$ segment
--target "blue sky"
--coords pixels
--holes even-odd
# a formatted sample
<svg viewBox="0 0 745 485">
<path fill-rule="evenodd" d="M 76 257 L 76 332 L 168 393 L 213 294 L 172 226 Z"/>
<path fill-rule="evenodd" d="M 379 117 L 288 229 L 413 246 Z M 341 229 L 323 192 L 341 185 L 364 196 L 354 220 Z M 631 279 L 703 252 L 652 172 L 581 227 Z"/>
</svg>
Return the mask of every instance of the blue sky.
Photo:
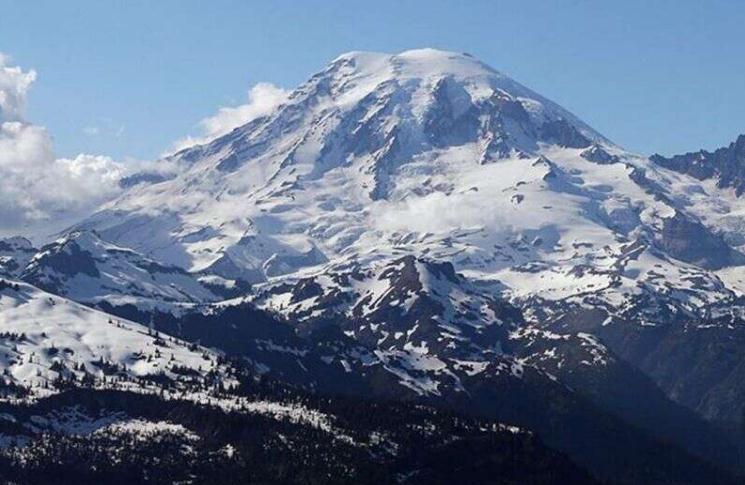
<svg viewBox="0 0 745 485">
<path fill-rule="evenodd" d="M 72 156 L 81 152 L 145 159 L 155 158 L 178 139 L 197 130 L 197 123 L 221 107 L 244 103 L 250 86 L 267 81 L 289 89 L 296 86 L 339 54 L 351 50 L 397 51 L 426 46 L 470 53 L 571 110 L 618 144 L 643 153 L 672 153 L 726 144 L 745 131 L 745 56 L 741 55 L 745 39 L 745 2 L 739 1 L 492 1 L 275 1 L 191 0 L 127 1 L 0 1 L 0 51 L 12 56 L 14 64 L 39 72 L 29 96 L 26 119 L 50 129 L 58 156 Z"/>
</svg>

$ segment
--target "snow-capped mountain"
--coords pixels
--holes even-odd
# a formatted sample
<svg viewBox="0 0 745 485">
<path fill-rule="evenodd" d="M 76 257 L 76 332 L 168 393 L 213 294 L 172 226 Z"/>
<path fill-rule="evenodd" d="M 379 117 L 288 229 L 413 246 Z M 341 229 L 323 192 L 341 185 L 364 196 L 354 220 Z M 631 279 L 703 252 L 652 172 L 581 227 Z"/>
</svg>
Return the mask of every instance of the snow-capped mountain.
<svg viewBox="0 0 745 485">
<path fill-rule="evenodd" d="M 641 282 L 656 292 L 666 292 L 683 305 L 724 301 L 730 296 L 710 271 L 742 263 L 745 259 L 675 199 L 685 180 L 643 158 L 624 152 L 566 111 L 469 56 L 431 50 L 418 50 L 395 55 L 353 53 L 341 56 L 296 90 L 281 108 L 206 145 L 190 148 L 176 155 L 184 171 L 171 180 L 138 186 L 79 226 L 96 230 L 101 237 L 166 263 L 229 277 L 261 282 L 311 268 L 317 271 L 353 260 L 363 264 L 411 253 L 452 263 L 471 280 L 501 282 L 513 298 L 565 299 L 612 287 L 610 298 L 624 300 L 639 294 Z"/>
<path fill-rule="evenodd" d="M 426 49 L 393 55 L 358 52 L 342 55 L 294 91 L 278 109 L 209 143 L 184 150 L 166 161 L 182 170 L 171 179 L 136 184 L 121 197 L 77 227 L 95 230 L 102 238 L 169 265 L 229 279 L 238 278 L 272 287 L 320 277 L 332 282 L 345 267 L 383 268 L 405 255 L 453 264 L 454 270 L 486 294 L 501 294 L 526 311 L 529 324 L 558 320 L 570 310 L 591 307 L 589 329 L 621 321 L 649 327 L 675 320 L 739 313 L 740 266 L 745 260 L 723 222 L 734 218 L 709 215 L 742 211 L 740 199 L 729 197 L 726 184 L 702 181 L 621 149 L 562 108 L 470 56 Z M 343 298 L 333 303 L 320 299 L 325 308 L 358 299 L 343 281 L 325 292 Z M 273 306 L 288 318 L 297 318 L 298 305 Z M 354 318 L 366 319 L 375 308 L 359 304 Z M 320 315 L 325 311 L 306 302 L 303 311 Z M 404 337 L 397 344 L 421 345 Z"/>
<path fill-rule="evenodd" d="M 566 437 L 564 426 L 581 422 L 585 433 L 617 433 L 628 422 L 641 434 L 625 439 L 673 442 L 705 460 L 729 465 L 728 442 L 700 418 L 731 424 L 742 419 L 745 386 L 736 383 L 744 348 L 745 241 L 739 233 L 745 219 L 736 170 L 741 161 L 740 142 L 714 154 L 650 159 L 625 151 L 562 108 L 466 54 L 421 49 L 394 55 L 360 52 L 342 55 L 299 87 L 274 111 L 206 144 L 189 148 L 162 160 L 164 166 L 177 167 L 166 176 L 136 175 L 126 181 L 124 194 L 38 252 L 18 241 L 0 245 L 0 270 L 53 293 L 154 325 L 177 336 L 223 349 L 247 362 L 255 372 L 313 390 L 449 404 L 459 410 L 536 427 L 556 446 L 599 474 L 623 471 L 595 455 L 592 442 L 576 445 Z M 530 405 L 548 395 L 557 404 L 536 411 Z M 713 345 L 726 349 L 727 359 L 708 351 Z M 633 449 L 618 438 L 618 454 Z M 649 398 L 643 407 L 636 398 L 641 393 Z M 684 365 L 693 353 L 696 364 Z"/>
<path fill-rule="evenodd" d="M 215 141 L 177 154 L 181 166 L 189 167 L 171 181 L 138 187 L 80 226 L 95 228 L 103 238 L 120 243 L 158 259 L 194 270 L 209 270 L 220 273 L 239 271 L 255 280 L 270 278 L 351 254 L 365 254 L 374 249 L 387 253 L 407 233 L 398 226 L 417 217 L 417 212 L 435 210 L 445 205 L 454 209 L 435 227 L 409 232 L 432 233 L 432 240 L 419 246 L 442 246 L 442 235 L 454 228 L 496 224 L 496 220 L 457 220 L 459 211 L 489 196 L 475 193 L 479 188 L 474 178 L 488 179 L 508 169 L 501 164 L 507 158 L 520 169 L 532 165 L 546 143 L 569 146 L 576 150 L 604 151 L 592 143 L 606 143 L 604 139 L 564 110 L 468 56 L 425 50 L 390 56 L 356 52 L 341 57 L 294 92 L 288 102 L 271 115 L 252 122 Z M 535 172 L 543 177 L 551 162 L 539 163 Z"/>
</svg>

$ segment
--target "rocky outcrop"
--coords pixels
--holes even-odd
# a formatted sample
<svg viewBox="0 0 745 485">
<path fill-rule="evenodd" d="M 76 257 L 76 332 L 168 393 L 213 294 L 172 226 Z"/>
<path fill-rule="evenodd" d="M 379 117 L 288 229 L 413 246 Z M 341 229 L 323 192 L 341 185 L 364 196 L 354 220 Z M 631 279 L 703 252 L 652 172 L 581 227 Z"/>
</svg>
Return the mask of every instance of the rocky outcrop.
<svg viewBox="0 0 745 485">
<path fill-rule="evenodd" d="M 711 232 L 702 224 L 677 211 L 673 217 L 663 219 L 663 225 L 659 240 L 660 247 L 671 256 L 686 262 L 692 263 L 707 269 L 718 269 L 728 266 L 745 264 L 745 255 L 733 249 L 725 242 L 723 238 Z"/>
<path fill-rule="evenodd" d="M 653 155 L 650 159 L 654 162 L 666 168 L 690 175 L 700 180 L 716 177 L 718 186 L 724 188 L 733 188 L 738 196 L 742 195 L 745 190 L 745 135 L 740 135 L 735 142 L 726 147 L 720 148 L 712 152 L 704 150 L 673 156 L 668 158 L 658 154 Z"/>
</svg>

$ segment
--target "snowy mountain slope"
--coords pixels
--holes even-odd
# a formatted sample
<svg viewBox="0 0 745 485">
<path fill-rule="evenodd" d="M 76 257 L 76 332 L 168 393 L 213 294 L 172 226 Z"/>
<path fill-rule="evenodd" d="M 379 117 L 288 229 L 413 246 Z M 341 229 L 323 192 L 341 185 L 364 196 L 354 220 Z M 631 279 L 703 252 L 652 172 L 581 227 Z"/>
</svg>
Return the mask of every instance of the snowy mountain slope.
<svg viewBox="0 0 745 485">
<path fill-rule="evenodd" d="M 191 162 L 191 168 L 172 181 L 137 188 L 109 208 L 113 214 L 128 213 L 116 222 L 102 213 L 83 225 L 97 227 L 102 236 L 170 262 L 200 270 L 226 257 L 238 266 L 258 271 L 265 277 L 323 261 L 314 242 L 323 243 L 322 254 L 330 256 L 342 251 L 369 226 L 370 214 L 355 214 L 374 200 L 391 199 L 392 177 L 399 164 L 406 165 L 419 159 L 423 165 L 434 156 L 445 157 L 442 166 L 466 157 L 486 163 L 505 155 L 536 151 L 537 140 L 565 140 L 567 144 L 590 146 L 590 139 L 602 139 L 582 124 L 572 125 L 565 120 L 576 118 L 473 59 L 463 56 L 425 50 L 390 56 L 358 53 L 341 57 L 291 95 L 290 101 L 270 117 L 255 121 L 210 144 L 183 152 L 178 156 Z M 441 140 L 444 131 L 462 130 L 461 140 Z M 460 153 L 441 153 L 446 146 L 469 142 Z M 292 209 L 301 207 L 312 219 L 303 224 Z M 434 182 L 425 192 L 443 192 L 445 188 Z M 452 127 L 436 126 L 445 114 Z M 495 143 L 504 144 L 503 152 L 491 152 Z M 137 225 L 137 231 L 126 230 Z"/>
<path fill-rule="evenodd" d="M 454 272 L 452 265 L 405 256 L 388 264 L 363 268 L 353 264 L 330 269 L 323 275 L 301 278 L 293 284 L 284 282 L 268 289 L 254 301 L 265 309 L 283 314 L 301 335 L 307 335 L 334 323 L 355 346 L 345 346 L 339 342 L 310 349 L 294 343 L 296 355 L 318 352 L 325 363 L 342 367 L 348 374 L 363 374 L 379 366 L 396 377 L 395 381 L 423 396 L 450 399 L 449 394 L 467 394 L 475 401 L 479 399 L 478 382 L 487 380 L 508 393 L 522 378 L 532 386 L 542 387 L 541 378 L 557 380 L 638 426 L 658 433 L 668 440 L 685 443 L 697 452 L 714 460 L 726 453 L 722 447 L 713 444 L 723 441 L 690 411 L 672 403 L 652 381 L 609 349 L 601 340 L 583 329 L 525 321 L 520 310 Z M 646 396 L 645 405 L 639 406 L 638 395 Z"/>
<path fill-rule="evenodd" d="M 4 378 L 5 398 L 15 402 L 18 397 L 39 399 L 64 389 L 72 383 L 94 387 L 99 397 L 92 397 L 98 410 L 105 401 L 105 391 L 113 389 L 152 394 L 165 392 L 165 396 L 210 403 L 243 413 L 267 416 L 282 422 L 307 424 L 321 427 L 321 434 L 329 433 L 323 425 L 328 418 L 321 415 L 319 425 L 312 409 L 238 396 L 211 397 L 204 389 L 212 389 L 215 377 L 230 385 L 233 380 L 230 371 L 219 363 L 219 357 L 199 347 L 184 344 L 163 334 L 156 334 L 142 326 L 114 318 L 97 311 L 48 294 L 22 283 L 9 282 L 2 290 L 0 301 L 3 328 L 9 331 L 1 335 L 6 341 L 6 374 Z M 117 414 L 89 418 L 64 407 L 32 418 L 34 429 L 25 429 L 24 434 L 12 434 L 13 442 L 39 439 L 38 433 L 90 428 L 92 419 L 101 423 L 122 421 L 122 412 L 126 416 L 136 415 L 138 407 L 128 404 L 129 399 L 116 398 L 113 402 L 125 409 Z M 519 365 L 495 358 L 486 369 L 478 369 L 485 375 L 515 383 L 530 379 L 551 383 L 533 369 L 525 369 L 525 376 Z M 418 379 L 423 378 L 416 371 L 430 371 L 406 366 L 405 351 L 385 362 L 394 373 L 400 363 Z M 343 438 L 349 434 L 333 426 L 331 434 Z M 357 445 L 357 438 L 348 442 L 356 448 L 367 449 L 367 445 Z M 173 404 L 161 403 L 158 407 L 166 411 Z M 343 352 L 330 354 L 336 358 L 343 358 Z M 422 361 L 421 357 L 410 360 L 414 365 Z M 350 428 L 359 434 L 359 423 Z M 312 442 L 317 447 L 320 441 L 317 436 Z M 472 374 L 466 365 L 464 375 Z M 562 386 L 551 384 L 558 389 Z"/>
<path fill-rule="evenodd" d="M 183 315 L 177 318 L 159 314 L 154 320 L 160 330 L 220 347 L 249 364 L 268 381 L 280 379 L 319 395 L 363 396 L 367 399 L 404 400 L 454 408 L 461 412 L 515 424 L 534 431 L 555 448 L 566 452 L 576 460 L 602 476 L 626 474 L 628 470 L 618 467 L 619 459 L 609 464 L 593 443 L 613 441 L 613 457 L 623 456 L 642 467 L 636 449 L 660 446 L 655 453 L 672 451 L 671 441 L 697 455 L 717 462 L 726 461 L 731 443 L 691 413 L 686 414 L 659 391 L 589 336 L 576 336 L 569 333 L 510 337 L 509 353 L 464 357 L 470 350 L 467 340 L 441 354 L 407 345 L 400 349 L 369 339 L 356 340 L 346 335 L 340 327 L 348 323 L 352 329 L 354 321 L 345 322 L 340 314 L 334 319 L 304 320 L 300 336 L 294 332 L 295 321 L 271 321 L 249 305 L 220 304 L 208 314 Z M 598 393 L 606 393 L 614 405 L 637 402 L 640 391 L 647 397 L 642 407 L 646 415 L 655 417 L 654 426 L 639 421 L 638 415 L 627 421 L 585 397 L 593 382 L 599 383 Z M 550 358 L 562 370 L 554 376 L 574 373 L 578 376 L 571 387 L 541 369 L 550 365 L 540 357 Z M 425 320 L 425 330 L 416 330 L 417 338 L 437 344 L 438 335 Z M 376 331 L 390 330 L 397 322 L 381 322 Z M 605 379 L 620 372 L 626 379 Z M 604 361 L 601 365 L 588 365 L 599 357 Z M 683 415 L 685 424 L 670 418 Z M 673 430 L 656 431 L 672 424 Z M 657 471 L 658 464 L 645 463 Z M 654 445 L 661 438 L 667 445 Z M 414 303 L 413 308 L 430 306 Z M 592 377 L 586 381 L 581 377 L 588 374 Z M 501 319 L 508 323 L 507 314 Z"/>
<path fill-rule="evenodd" d="M 33 255 L 23 269 L 18 273 L 18 277 L 40 288 L 84 303 L 95 304 L 105 301 L 113 306 L 136 302 L 141 306 L 154 305 L 173 307 L 217 300 L 230 294 L 236 283 L 216 276 L 193 275 L 178 267 L 163 265 L 132 250 L 106 242 L 92 232 L 83 231 L 70 233 L 44 247 Z"/>
<path fill-rule="evenodd" d="M 475 438 L 481 449 L 511 434 L 529 435 L 516 429 L 491 422 L 455 419 L 419 406 L 408 409 L 399 404 L 394 412 L 381 412 L 378 404 L 370 416 L 397 416 L 393 423 L 375 418 L 369 422 L 344 415 L 368 407 L 368 403 L 346 407 L 327 402 L 322 408 L 292 400 L 291 393 L 271 387 L 261 390 L 250 384 L 256 395 L 227 393 L 220 389 L 239 386 L 233 369 L 222 363 L 221 355 L 125 320 L 121 320 L 19 282 L 5 281 L 0 285 L 0 349 L 2 372 L 2 398 L 0 402 L 0 460 L 14 460 L 13 471 L 28 470 L 44 476 L 52 462 L 65 461 L 67 473 L 99 473 L 106 478 L 108 466 L 86 467 L 76 461 L 86 454 L 105 450 L 117 457 L 118 465 L 145 460 L 150 474 L 163 474 L 169 469 L 167 463 L 146 461 L 167 451 L 169 462 L 183 463 L 185 467 L 215 477 L 215 470 L 195 468 L 186 465 L 199 457 L 212 463 L 216 453 L 229 453 L 221 462 L 235 470 L 243 470 L 244 461 L 256 455 L 257 434 L 264 450 L 295 450 L 299 459 L 310 449 L 346 456 L 359 466 L 344 467 L 351 478 L 374 464 L 390 473 L 403 468 L 438 477 L 446 472 L 417 461 L 421 447 L 439 449 L 454 441 L 464 444 Z M 547 465 L 552 472 L 583 478 L 571 465 L 554 462 Z M 525 450 L 527 463 L 544 460 L 542 450 Z M 486 462 L 475 477 L 494 472 L 500 465 Z M 216 433 L 220 434 L 221 450 L 212 448 Z M 64 443 L 53 458 L 47 454 L 58 443 Z M 249 433 L 236 436 L 235 425 Z M 408 449 L 414 436 L 419 440 L 414 449 Z M 230 460 L 238 452 L 242 460 Z M 265 473 L 278 473 L 269 467 Z"/>
<path fill-rule="evenodd" d="M 119 319 L 63 298 L 45 292 L 24 283 L 5 281 L 0 287 L 0 360 L 5 399 L 18 392 L 18 397 L 49 395 L 66 382 L 136 389 L 169 384 L 189 388 L 193 382 L 200 384 L 210 371 L 218 378 L 224 376 L 226 382 L 231 382 L 218 354 L 167 336 L 160 336 L 141 325 Z"/>
<path fill-rule="evenodd" d="M 456 274 L 451 264 L 417 259 L 412 256 L 405 256 L 379 267 L 365 268 L 358 265 L 329 269 L 326 274 L 299 279 L 293 286 L 285 282 L 280 285 L 266 290 L 255 302 L 264 308 L 279 310 L 298 326 L 312 326 L 315 321 L 328 321 L 340 316 L 351 320 L 354 326 L 344 330 L 348 335 L 363 342 L 374 342 L 379 346 L 402 348 L 406 342 L 412 347 L 432 347 L 438 351 L 445 351 L 457 341 L 466 341 L 474 345 L 472 352 L 478 354 L 499 353 L 498 347 L 513 326 L 519 324 L 522 318 L 518 310 L 471 285 L 461 276 Z M 434 333 L 434 342 L 426 342 L 424 335 Z"/>
</svg>

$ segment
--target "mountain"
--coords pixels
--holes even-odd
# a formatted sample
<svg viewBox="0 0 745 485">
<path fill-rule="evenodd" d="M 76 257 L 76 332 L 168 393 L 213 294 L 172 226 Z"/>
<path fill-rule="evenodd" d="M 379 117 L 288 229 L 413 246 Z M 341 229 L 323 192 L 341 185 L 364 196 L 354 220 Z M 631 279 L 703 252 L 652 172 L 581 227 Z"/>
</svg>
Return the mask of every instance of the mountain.
<svg viewBox="0 0 745 485">
<path fill-rule="evenodd" d="M 7 276 L 17 275 L 26 266 L 37 250 L 35 249 L 30 241 L 22 237 L 14 237 L 12 238 L 0 239 L 0 275 Z"/>
<path fill-rule="evenodd" d="M 469 57 L 426 50 L 391 56 L 357 53 L 341 57 L 294 92 L 287 103 L 270 116 L 258 119 L 207 145 L 192 148 L 175 155 L 178 165 L 188 168 L 171 181 L 138 186 L 108 208 L 79 226 L 92 227 L 105 239 L 131 247 L 147 255 L 197 271 L 210 269 L 219 273 L 240 271 L 254 279 L 264 279 L 321 264 L 354 246 L 371 243 L 362 236 L 369 232 L 392 233 L 390 219 L 407 209 L 401 203 L 406 196 L 438 203 L 440 197 L 456 191 L 456 198 L 473 199 L 473 185 L 457 188 L 442 179 L 452 171 L 475 174 L 467 160 L 472 157 L 477 169 L 495 171 L 493 162 L 511 153 L 518 161 L 538 152 L 538 143 L 553 141 L 583 148 L 603 139 L 560 108 Z M 405 179 L 422 186 L 412 193 L 401 183 Z M 307 216 L 302 220 L 295 217 L 300 212 Z M 437 158 L 436 166 L 427 162 Z"/>
<path fill-rule="evenodd" d="M 322 275 L 333 279 L 339 267 L 386 265 L 406 255 L 452 264 L 474 287 L 504 296 L 527 313 L 531 325 L 590 307 L 588 328 L 602 328 L 613 321 L 629 330 L 679 319 L 696 322 L 733 311 L 739 293 L 737 275 L 745 257 L 721 223 L 708 215 L 713 204 L 724 204 L 723 193 L 710 194 L 697 179 L 621 149 L 567 111 L 470 56 L 426 49 L 394 55 L 357 52 L 341 56 L 302 85 L 277 110 L 209 143 L 183 150 L 166 161 L 183 169 L 169 180 L 137 184 L 112 204 L 77 226 L 153 259 L 194 272 L 267 285 Z M 742 411 L 722 409 L 707 417 L 730 419 Z M 632 356 L 619 345 L 613 349 L 625 358 Z M 740 201 L 729 201 L 734 213 Z"/>
<path fill-rule="evenodd" d="M 39 251 L 13 252 L 13 278 L 133 321 L 151 324 L 159 332 L 219 349 L 260 375 L 316 393 L 412 402 L 447 407 L 470 416 L 524 426 L 603 480 L 630 483 L 648 481 L 699 483 L 716 473 L 740 472 L 736 432 L 723 430 L 743 423 L 745 388 L 741 383 L 745 240 L 737 239 L 744 207 L 736 188 L 737 144 L 711 157 L 718 168 L 701 173 L 691 163 L 638 156 L 614 144 L 571 113 L 469 55 L 424 49 L 392 55 L 356 51 L 339 57 L 292 92 L 283 105 L 221 137 L 166 157 L 159 165 L 177 168 L 167 175 L 137 174 L 124 182 L 124 194 Z"/>
<path fill-rule="evenodd" d="M 175 476 L 204 480 L 224 475 L 226 480 L 264 479 L 290 481 L 316 480 L 334 475 L 339 483 L 424 480 L 451 481 L 457 470 L 439 465 L 436 456 L 466 456 L 478 449 L 484 458 L 457 468 L 458 474 L 483 483 L 511 483 L 527 477 L 534 483 L 555 483 L 560 479 L 595 484 L 592 478 L 561 454 L 548 449 L 531 433 L 499 423 L 450 415 L 419 406 L 323 400 L 269 383 L 264 385 L 226 360 L 223 354 L 172 337 L 136 323 L 111 316 L 20 282 L 0 279 L 0 304 L 2 372 L 0 387 L 0 478 L 15 483 L 85 483 L 98 481 L 171 483 Z M 307 460 L 320 463 L 309 467 Z"/>
<path fill-rule="evenodd" d="M 2 478 L 29 484 L 41 481 L 120 480 L 122 472 L 132 480 L 143 480 L 141 473 L 160 477 L 156 483 L 169 483 L 173 474 L 201 474 L 205 478 L 220 473 L 275 477 L 285 460 L 316 459 L 325 463 L 316 469 L 300 467 L 304 474 L 325 474 L 345 469 L 340 481 L 346 483 L 370 475 L 392 477 L 404 471 L 444 479 L 451 472 L 438 466 L 433 456 L 456 454 L 455 446 L 484 449 L 491 458 L 462 468 L 461 472 L 481 481 L 497 470 L 516 477 L 532 476 L 537 483 L 553 483 L 559 476 L 592 484 L 592 480 L 564 457 L 550 451 L 528 433 L 494 423 L 451 417 L 423 408 L 383 407 L 364 420 L 359 419 L 368 405 L 361 401 L 351 407 L 330 403 L 316 409 L 284 391 L 256 388 L 252 394 L 212 394 L 215 385 L 237 386 L 239 382 L 218 354 L 158 333 L 134 323 L 117 319 L 23 284 L 7 281 L 0 285 L 0 311 L 3 321 L 3 364 L 0 462 Z M 355 460 L 355 465 L 319 460 L 326 453 Z M 414 424 L 428 421 L 432 427 L 415 433 L 398 422 Z M 257 430 L 239 437 L 230 431 L 230 425 Z M 132 454 L 131 443 L 144 447 L 144 453 Z M 291 443 L 276 440 L 277 432 Z M 269 449 L 278 456 L 268 460 Z M 212 406 L 197 405 L 209 399 Z M 383 419 L 393 412 L 397 419 Z M 203 465 L 193 466 L 196 456 Z M 111 456 L 120 456 L 112 466 Z M 157 461 L 159 455 L 170 464 Z"/>
<path fill-rule="evenodd" d="M 742 264 L 744 256 L 676 198 L 684 179 L 670 179 L 670 172 L 645 159 L 621 150 L 564 110 L 471 57 L 432 50 L 418 50 L 396 55 L 353 53 L 340 57 L 296 90 L 280 109 L 207 144 L 174 155 L 184 170 L 173 179 L 153 184 L 140 184 L 78 227 L 93 229 L 104 239 L 185 269 L 260 282 L 357 260 L 360 264 L 397 258 L 406 253 L 451 262 L 468 277 L 509 293 L 512 298 L 558 300 L 593 293 L 613 303 L 638 297 L 641 284 L 653 294 L 663 294 L 682 306 L 728 301 L 731 294 L 711 271 Z"/>
<path fill-rule="evenodd" d="M 220 346 L 234 360 L 247 363 L 263 380 L 283 382 L 314 395 L 364 399 L 376 402 L 405 402 L 451 409 L 467 415 L 514 425 L 536 432 L 547 446 L 564 452 L 578 464 L 603 480 L 615 483 L 636 483 L 655 479 L 664 483 L 736 483 L 735 479 L 710 464 L 733 459 L 730 439 L 710 429 L 692 413 L 670 403 L 656 387 L 639 385 L 639 379 L 608 355 L 608 375 L 601 367 L 589 372 L 581 362 L 602 349 L 596 342 L 574 357 L 568 350 L 575 349 L 570 335 L 551 335 L 549 341 L 566 341 L 566 345 L 556 345 L 560 351 L 545 352 L 545 348 L 532 348 L 539 339 L 525 337 L 526 353 L 538 358 L 551 354 L 566 373 L 590 372 L 591 379 L 606 383 L 605 391 L 623 393 L 626 403 L 641 409 L 644 420 L 636 419 L 638 426 L 618 417 L 634 415 L 627 409 L 608 410 L 602 401 L 572 389 L 527 361 L 506 355 L 495 356 L 483 362 L 463 362 L 455 359 L 426 357 L 407 349 L 389 352 L 385 359 L 378 358 L 378 351 L 349 338 L 334 325 L 306 328 L 302 337 L 295 332 L 294 321 L 276 321 L 272 316 L 246 303 L 239 305 L 221 305 L 206 313 L 185 314 L 177 317 L 161 314 L 143 320 L 154 320 L 159 330 L 210 346 Z M 689 451 L 673 443 L 687 443 Z M 638 395 L 645 395 L 645 401 L 639 402 Z"/>
<path fill-rule="evenodd" d="M 120 247 L 102 240 L 95 233 L 82 231 L 70 233 L 42 248 L 34 254 L 18 274 L 19 278 L 46 290 L 89 304 L 103 302 L 119 305 L 136 300 L 141 307 L 147 300 L 153 305 L 174 306 L 216 301 L 231 295 L 237 284 L 235 281 L 209 275 L 193 275 L 176 266 L 167 266 L 127 248 Z"/>
</svg>

